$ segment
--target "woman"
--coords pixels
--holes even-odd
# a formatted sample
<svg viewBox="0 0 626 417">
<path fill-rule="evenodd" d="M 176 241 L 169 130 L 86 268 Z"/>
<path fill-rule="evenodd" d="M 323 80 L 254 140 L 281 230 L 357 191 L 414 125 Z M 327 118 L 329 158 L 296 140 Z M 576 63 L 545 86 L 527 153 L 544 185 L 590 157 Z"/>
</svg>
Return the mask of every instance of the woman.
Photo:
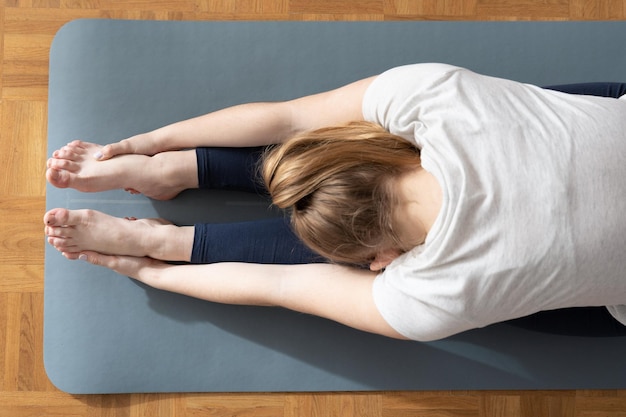
<svg viewBox="0 0 626 417">
<path fill-rule="evenodd" d="M 48 179 L 54 185 L 88 191 L 124 188 L 156 198 L 171 198 L 184 189 L 207 186 L 215 177 L 210 150 L 177 151 L 186 148 L 280 145 L 267 156 L 264 166 L 264 180 L 276 204 L 291 211 L 294 230 L 309 247 L 336 263 L 319 263 L 282 228 L 272 224 L 285 248 L 271 248 L 271 264 L 256 265 L 267 257 L 245 252 L 231 263 L 226 255 L 211 257 L 224 232 L 213 235 L 211 226 L 178 227 L 155 220 L 131 222 L 90 211 L 51 210 L 44 218 L 49 242 L 71 259 L 85 259 L 156 287 L 218 302 L 281 306 L 339 321 L 352 327 L 392 337 L 429 340 L 544 310 L 580 306 L 609 306 L 610 313 L 625 324 L 626 282 L 621 273 L 626 266 L 620 251 L 626 245 L 626 223 L 620 218 L 626 207 L 626 185 L 620 180 L 626 154 L 626 101 L 558 93 L 441 64 L 421 64 L 401 67 L 329 92 L 281 103 L 262 103 L 237 106 L 102 147 L 77 141 L 56 152 L 49 162 Z M 157 260 L 203 262 L 190 265 L 170 265 Z M 274 252 L 287 253 L 287 260 L 274 256 Z M 261 236 L 268 229 L 251 228 Z M 236 246 L 227 243 L 225 254 Z M 146 169 L 135 172 L 138 163 Z"/>
</svg>

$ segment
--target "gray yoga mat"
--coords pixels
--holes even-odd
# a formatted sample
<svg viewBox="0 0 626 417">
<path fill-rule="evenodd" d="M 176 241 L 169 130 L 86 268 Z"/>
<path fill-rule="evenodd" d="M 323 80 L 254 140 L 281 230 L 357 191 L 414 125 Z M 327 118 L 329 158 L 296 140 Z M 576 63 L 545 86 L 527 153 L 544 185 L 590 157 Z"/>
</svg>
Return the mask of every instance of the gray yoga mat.
<svg viewBox="0 0 626 417">
<path fill-rule="evenodd" d="M 218 391 L 297 391 L 626 388 L 626 337 L 567 336 L 529 329 L 506 323 L 468 332 L 434 343 L 399 342 L 349 329 L 328 321 L 279 309 L 220 305 L 155 290 L 109 271 L 80 262 L 69 262 L 47 245 L 45 264 L 44 365 L 53 384 L 70 393 Z M 105 144 L 182 119 L 242 102 L 286 99 L 327 89 L 406 63 L 437 61 L 464 66 L 483 73 L 539 84 L 626 80 L 626 22 L 355 22 L 169 22 L 78 20 L 63 27 L 54 39 L 50 60 L 49 119 L 49 153 L 76 138 Z M 94 208 L 116 216 L 164 217 L 180 224 L 260 218 L 272 215 L 264 201 L 236 192 L 188 191 L 173 201 L 158 202 L 119 191 L 88 194 L 47 187 L 47 207 Z"/>
</svg>

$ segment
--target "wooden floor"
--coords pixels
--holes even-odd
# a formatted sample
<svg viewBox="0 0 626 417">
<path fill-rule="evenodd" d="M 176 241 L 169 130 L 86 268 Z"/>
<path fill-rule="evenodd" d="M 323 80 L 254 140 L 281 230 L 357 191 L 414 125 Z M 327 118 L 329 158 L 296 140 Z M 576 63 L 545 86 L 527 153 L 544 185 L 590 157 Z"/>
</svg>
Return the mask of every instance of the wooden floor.
<svg viewBox="0 0 626 417">
<path fill-rule="evenodd" d="M 1 55 L 0 66 L 0 382 L 0 417 L 43 416 L 100 416 L 104 417 L 149 416 L 412 416 L 545 416 L 626 417 L 626 391 L 488 392 L 442 392 L 287 394 L 155 394 L 74 396 L 58 391 L 47 378 L 43 365 L 43 240 L 41 219 L 45 205 L 45 181 L 48 53 L 54 34 L 65 23 L 76 18 L 101 18 L 183 20 L 247 19 L 296 20 L 541 20 L 625 19 L 626 0 L 357 0 L 353 1 L 333 0 L 0 0 Z"/>
</svg>

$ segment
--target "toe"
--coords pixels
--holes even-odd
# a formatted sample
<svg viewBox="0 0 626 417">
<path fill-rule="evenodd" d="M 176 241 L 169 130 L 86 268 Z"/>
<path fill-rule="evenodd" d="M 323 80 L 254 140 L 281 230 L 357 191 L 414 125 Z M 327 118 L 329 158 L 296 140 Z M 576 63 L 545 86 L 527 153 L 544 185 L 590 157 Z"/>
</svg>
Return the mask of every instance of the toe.
<svg viewBox="0 0 626 417">
<path fill-rule="evenodd" d="M 78 154 L 83 154 L 88 151 L 89 148 L 94 145 L 90 143 L 79 140 L 75 140 L 71 142 L 70 142 L 66 145 L 66 149 L 67 148 Z"/>
<path fill-rule="evenodd" d="M 70 226 L 85 227 L 90 227 L 95 224 L 101 221 L 102 217 L 101 213 L 97 211 L 89 209 L 71 210 L 62 209 L 61 208 L 62 212 L 56 216 L 65 216 L 65 221 L 64 225 Z"/>
<path fill-rule="evenodd" d="M 56 218 L 55 214 L 60 209 L 52 209 L 45 213 L 43 220 L 44 224 L 50 226 L 56 224 Z"/>
<path fill-rule="evenodd" d="M 78 210 L 70 210 L 63 208 L 56 208 L 47 212 L 44 216 L 44 222 L 48 229 L 53 230 L 57 230 L 57 228 L 65 228 L 69 229 L 60 233 L 64 236 L 69 236 L 72 232 L 70 228 L 74 226 L 88 226 L 95 223 L 101 218 L 102 214 L 96 211 L 88 209 Z"/>
<path fill-rule="evenodd" d="M 46 226 L 45 228 L 45 232 L 46 236 L 52 237 L 63 238 L 67 238 L 71 236 L 71 234 L 72 228 L 64 227 L 56 227 Z"/>
<path fill-rule="evenodd" d="M 48 167 L 60 170 L 65 170 L 74 173 L 79 171 L 80 165 L 76 162 L 70 159 L 55 158 L 51 158 L 48 162 Z"/>
<path fill-rule="evenodd" d="M 71 251 L 72 249 L 76 249 L 74 245 L 67 239 L 53 237 L 49 237 L 47 240 L 50 245 L 54 247 L 57 251 L 64 252 Z"/>
<path fill-rule="evenodd" d="M 67 146 L 82 147 L 84 147 L 85 144 L 86 143 L 80 140 L 74 140 L 70 142 L 69 142 Z"/>
<path fill-rule="evenodd" d="M 80 253 L 81 252 L 62 252 L 62 255 L 68 259 L 71 260 L 75 260 L 79 259 Z"/>
<path fill-rule="evenodd" d="M 78 156 L 74 149 L 74 148 L 67 146 L 56 151 L 53 155 L 53 157 L 59 159 L 63 159 L 74 160 L 78 158 Z"/>
<path fill-rule="evenodd" d="M 67 188 L 69 185 L 69 174 L 67 171 L 63 171 L 53 168 L 49 168 L 46 172 L 46 178 L 49 183 L 58 188 Z"/>
<path fill-rule="evenodd" d="M 44 215 L 44 223 L 49 226 L 55 226 L 60 227 L 68 224 L 69 216 L 70 213 L 69 210 L 62 208 L 57 208 L 49 211 Z"/>
</svg>

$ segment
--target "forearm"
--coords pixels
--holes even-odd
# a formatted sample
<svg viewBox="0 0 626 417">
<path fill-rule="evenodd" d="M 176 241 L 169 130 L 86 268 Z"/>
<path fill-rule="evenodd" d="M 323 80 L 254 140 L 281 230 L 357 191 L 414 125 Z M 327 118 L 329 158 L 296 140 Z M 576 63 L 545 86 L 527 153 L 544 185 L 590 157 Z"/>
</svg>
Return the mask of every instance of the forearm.
<svg viewBox="0 0 626 417">
<path fill-rule="evenodd" d="M 367 87 L 372 81 L 372 76 L 337 89 L 292 100 L 272 103 L 249 103 L 231 107 L 191 119 L 179 122 L 105 146 L 96 158 L 104 160 L 117 155 L 130 153 L 152 155 L 160 152 L 200 147 L 248 147 L 269 145 L 282 142 L 297 132 L 328 126 L 338 125 L 362 119 L 362 99 Z"/>
<path fill-rule="evenodd" d="M 377 310 L 373 300 L 372 285 L 376 274 L 370 271 L 329 264 L 275 265 L 269 265 L 238 263 L 214 263 L 216 264 L 172 266 L 162 264 L 150 272 L 149 268 L 138 276 L 140 280 L 153 287 L 219 303 L 285 307 L 292 310 L 322 317 L 336 321 L 351 327 L 396 338 L 404 338 L 388 325 Z"/>
<path fill-rule="evenodd" d="M 155 288 L 218 303 L 269 306 L 279 305 L 280 281 L 279 265 L 266 265 L 239 263 L 215 263 L 213 264 L 191 265 L 180 265 L 158 264 L 154 267 L 149 267 L 139 272 L 136 278 L 140 281 Z"/>
<path fill-rule="evenodd" d="M 232 263 L 220 263 L 197 265 L 170 265 L 153 259 L 124 256 L 112 256 L 86 251 L 81 254 L 79 259 L 108 268 L 122 275 L 129 276 L 155 288 L 178 293 L 218 303 L 270 306 L 279 306 L 337 321 L 351 327 L 396 338 L 403 338 L 383 319 L 374 302 L 372 288 L 376 274 L 370 271 L 329 264 L 311 264 L 289 265 Z"/>
<path fill-rule="evenodd" d="M 293 133 L 289 104 L 282 102 L 275 103 L 252 103 L 239 105 L 168 125 L 147 133 L 126 139 L 133 144 L 135 153 L 150 154 L 173 150 L 202 147 L 239 147 L 260 146 L 278 143 L 282 141 Z"/>
</svg>

